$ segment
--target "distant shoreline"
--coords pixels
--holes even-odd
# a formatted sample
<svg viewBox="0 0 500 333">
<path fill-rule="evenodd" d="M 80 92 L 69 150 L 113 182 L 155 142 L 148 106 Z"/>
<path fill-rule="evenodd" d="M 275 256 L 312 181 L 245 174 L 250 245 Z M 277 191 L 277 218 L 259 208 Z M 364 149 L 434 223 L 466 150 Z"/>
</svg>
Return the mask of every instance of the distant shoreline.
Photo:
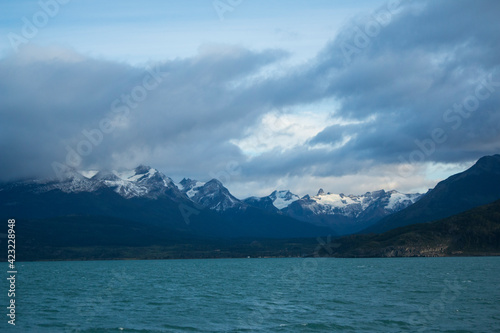
<svg viewBox="0 0 500 333">
<path fill-rule="evenodd" d="M 199 257 L 178 257 L 162 258 L 120 257 L 98 258 L 58 258 L 27 260 L 17 260 L 16 263 L 37 262 L 61 262 L 65 261 L 72 262 L 95 261 L 139 261 L 162 260 L 195 260 L 240 259 L 321 259 L 386 259 L 409 258 L 446 258 L 469 257 L 499 257 L 500 253 L 472 253 L 434 256 L 431 255 L 427 256 L 315 256 L 311 255 L 301 256 L 229 256 L 217 257 L 213 256 Z M 2 260 L 2 262 L 6 262 L 6 260 Z"/>
</svg>

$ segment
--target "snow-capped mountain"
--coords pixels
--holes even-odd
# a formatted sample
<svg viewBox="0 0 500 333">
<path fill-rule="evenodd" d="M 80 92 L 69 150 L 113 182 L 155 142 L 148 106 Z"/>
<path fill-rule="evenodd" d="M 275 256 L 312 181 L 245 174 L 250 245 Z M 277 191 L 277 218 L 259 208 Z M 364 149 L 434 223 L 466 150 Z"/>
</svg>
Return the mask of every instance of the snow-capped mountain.
<svg viewBox="0 0 500 333">
<path fill-rule="evenodd" d="M 301 198 L 297 195 L 292 193 L 288 190 L 283 190 L 279 191 L 273 191 L 269 197 L 272 201 L 274 206 L 280 210 L 287 207 L 292 203 L 300 199 Z"/>
<path fill-rule="evenodd" d="M 246 206 L 246 204 L 234 197 L 220 181 L 213 179 L 205 183 L 189 179 L 183 179 L 179 184 L 175 184 L 172 179 L 166 176 L 157 170 L 148 166 L 141 165 L 132 170 L 120 171 L 87 171 L 67 170 L 62 180 L 33 180 L 11 184 L 11 186 L 32 184 L 35 193 L 43 193 L 55 190 L 59 190 L 65 193 L 93 192 L 104 189 L 110 189 L 126 199 L 135 198 L 146 198 L 155 199 L 161 196 L 165 196 L 176 201 L 188 200 L 203 207 L 220 212 Z"/>
<path fill-rule="evenodd" d="M 59 181 L 51 180 L 37 180 L 33 183 L 41 185 L 35 190 L 39 193 L 57 189 L 67 193 L 92 192 L 105 188 L 110 188 L 125 198 L 141 197 L 156 198 L 160 196 L 165 195 L 171 198 L 178 198 L 183 196 L 172 180 L 157 170 L 150 167 L 141 165 L 135 169 L 123 172 L 111 171 L 85 171 L 81 172 L 74 170 L 67 171 L 63 180 Z"/>
<path fill-rule="evenodd" d="M 303 207 L 308 209 L 316 214 L 340 214 L 346 216 L 355 218 L 359 216 L 370 207 L 374 205 L 378 205 L 384 209 L 389 213 L 400 210 L 414 203 L 422 194 L 404 194 L 394 190 L 387 192 L 383 190 L 366 193 L 362 195 L 346 195 L 342 193 L 338 194 L 326 193 L 321 188 L 315 196 L 311 197 L 307 196 L 297 203 Z"/>
<path fill-rule="evenodd" d="M 319 225 L 328 226 L 335 230 L 338 234 L 348 234 L 357 232 L 377 222 L 384 217 L 407 207 L 416 202 L 421 196 L 421 194 L 404 194 L 397 191 L 387 191 L 381 190 L 372 192 L 368 192 L 362 195 L 352 195 L 325 193 L 321 188 L 316 195 L 311 197 L 307 195 L 299 200 L 295 201 L 282 210 L 287 215 L 303 221 L 307 221 Z"/>
<path fill-rule="evenodd" d="M 20 220 L 28 220 L 37 225 L 48 225 L 57 221 L 66 230 L 80 240 L 79 231 L 84 230 L 93 238 L 102 239 L 102 244 L 121 244 L 125 236 L 133 240 L 137 229 L 153 230 L 166 239 L 188 239 L 192 237 L 241 237 L 286 238 L 325 236 L 332 232 L 329 229 L 294 219 L 277 212 L 270 212 L 250 206 L 236 198 L 217 180 L 213 179 L 205 183 L 185 179 L 177 184 L 157 170 L 146 166 L 139 166 L 133 170 L 125 171 L 84 171 L 68 170 L 62 179 L 18 181 L 0 184 L 0 216 L 14 216 Z M 117 231 L 112 235 L 99 235 L 102 226 Z M 146 235 L 146 240 L 134 240 L 134 244 L 143 242 L 150 244 L 155 237 Z"/>
<path fill-rule="evenodd" d="M 160 196 L 165 196 L 175 199 L 183 198 L 188 199 L 204 208 L 206 208 L 220 212 L 235 208 L 240 208 L 245 204 L 231 194 L 223 185 L 220 181 L 213 179 L 205 183 L 189 179 L 183 179 L 179 184 L 175 184 L 172 179 L 166 176 L 157 170 L 148 166 L 142 165 L 132 170 L 122 171 L 78 171 L 72 170 L 67 172 L 64 180 L 45 182 L 44 186 L 38 188 L 38 192 L 46 192 L 51 190 L 58 189 L 66 193 L 91 192 L 104 188 L 110 188 L 123 197 L 128 199 L 135 197 L 144 197 L 156 199 Z"/>
<path fill-rule="evenodd" d="M 276 212 L 281 212 L 281 209 L 285 208 L 293 202 L 300 199 L 299 196 L 292 193 L 288 190 L 282 190 L 278 191 L 273 191 L 269 196 L 263 197 L 250 197 L 244 200 L 244 202 L 252 206 L 269 211 Z"/>
<path fill-rule="evenodd" d="M 287 190 L 281 191 L 275 191 L 268 196 L 260 198 L 252 197 L 245 200 L 246 203 L 269 211 L 278 210 L 287 215 L 300 220 L 323 226 L 328 226 L 340 234 L 356 232 L 363 229 L 376 222 L 383 217 L 405 208 L 417 201 L 421 196 L 421 194 L 404 194 L 394 190 L 387 192 L 383 190 L 366 193 L 362 195 L 351 195 L 326 193 L 321 188 L 315 196 L 306 195 L 301 198 Z"/>
<path fill-rule="evenodd" d="M 201 182 L 190 179 L 184 179 L 178 184 L 157 170 L 148 166 L 142 165 L 132 170 L 122 171 L 84 171 L 68 170 L 63 180 L 35 180 L 13 183 L 7 186 L 26 186 L 34 193 L 47 193 L 56 190 L 69 194 L 87 193 L 112 192 L 127 200 L 136 198 L 141 199 L 161 200 L 168 199 L 179 204 L 188 204 L 199 210 L 206 209 L 233 219 L 237 214 L 239 219 L 245 219 L 242 215 L 249 207 L 256 208 L 273 216 L 287 216 L 291 218 L 319 226 L 331 228 L 336 234 L 342 234 L 353 233 L 368 227 L 377 222 L 383 217 L 406 208 L 420 198 L 420 194 L 405 194 L 394 191 L 382 191 L 368 192 L 362 195 L 350 195 L 325 193 L 321 188 L 315 196 L 307 195 L 301 198 L 297 195 L 287 190 L 273 191 L 268 197 L 252 197 L 242 200 L 235 197 L 229 191 L 220 181 L 213 179 L 207 182 Z"/>
<path fill-rule="evenodd" d="M 205 208 L 217 211 L 225 211 L 231 209 L 236 209 L 244 207 L 246 205 L 231 194 L 223 185 L 220 181 L 213 179 L 205 183 L 189 179 L 183 179 L 177 186 L 183 193 L 193 201 Z"/>
</svg>

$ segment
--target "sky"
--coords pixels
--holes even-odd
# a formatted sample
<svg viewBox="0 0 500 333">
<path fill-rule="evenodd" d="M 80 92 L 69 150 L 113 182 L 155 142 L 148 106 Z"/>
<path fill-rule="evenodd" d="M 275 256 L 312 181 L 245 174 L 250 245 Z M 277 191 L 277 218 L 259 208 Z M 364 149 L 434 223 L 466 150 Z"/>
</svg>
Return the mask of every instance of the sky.
<svg viewBox="0 0 500 333">
<path fill-rule="evenodd" d="M 76 0 L 0 1 L 0 181 L 31 177 L 59 177 L 69 168 L 123 170 L 146 164 L 158 169 L 178 183 L 183 177 L 206 181 L 217 177 L 238 198 L 269 195 L 274 189 L 288 189 L 299 195 L 314 194 L 321 188 L 332 193 L 358 194 L 381 189 L 423 193 L 449 176 L 470 167 L 479 157 L 500 153 L 500 26 L 498 1 L 424 0 L 419 1 L 259 0 L 115 1 Z"/>
</svg>

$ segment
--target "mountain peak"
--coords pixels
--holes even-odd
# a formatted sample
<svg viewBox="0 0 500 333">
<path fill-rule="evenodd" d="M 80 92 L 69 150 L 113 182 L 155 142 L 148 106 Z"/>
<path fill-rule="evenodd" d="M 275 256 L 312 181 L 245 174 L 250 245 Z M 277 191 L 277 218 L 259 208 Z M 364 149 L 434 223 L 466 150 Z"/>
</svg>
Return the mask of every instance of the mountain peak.
<svg viewBox="0 0 500 333">
<path fill-rule="evenodd" d="M 182 187 L 181 191 L 190 199 L 203 207 L 217 211 L 225 211 L 229 209 L 242 207 L 243 205 L 241 201 L 233 196 L 231 194 L 218 179 L 213 179 L 205 183 L 204 183 L 189 179 L 183 179 L 180 184 Z"/>
<path fill-rule="evenodd" d="M 221 183 L 218 179 L 214 178 L 212 179 L 205 184 L 211 184 L 209 185 L 213 184 L 218 186 L 219 187 L 224 187 L 222 183 L 222 181 Z"/>
<path fill-rule="evenodd" d="M 317 196 L 324 195 L 325 193 L 323 189 L 321 187 L 317 193 Z"/>
<path fill-rule="evenodd" d="M 292 194 L 289 190 L 275 190 L 268 196 L 273 197 L 284 197 L 289 195 Z"/>
<path fill-rule="evenodd" d="M 146 166 L 141 164 L 142 165 L 140 165 L 134 169 L 135 173 L 138 175 L 144 174 L 148 173 L 151 169 L 151 167 L 150 166 Z"/>
<path fill-rule="evenodd" d="M 486 171 L 489 172 L 500 173 L 500 154 L 496 154 L 496 155 L 485 156 L 479 159 L 469 170 L 481 170 L 482 172 Z"/>
<path fill-rule="evenodd" d="M 374 198 L 378 198 L 382 197 L 386 195 L 386 191 L 382 189 L 382 190 L 373 191 L 371 192 L 371 196 Z"/>
<path fill-rule="evenodd" d="M 188 178 L 183 178 L 178 185 L 180 186 L 178 186 L 181 191 L 185 190 L 187 191 L 195 187 L 198 182 L 198 181 Z"/>
<path fill-rule="evenodd" d="M 301 198 L 299 198 L 299 197 L 288 190 L 275 190 L 266 198 L 268 198 L 272 201 L 273 205 L 280 210 L 287 207 L 293 202 Z"/>
</svg>

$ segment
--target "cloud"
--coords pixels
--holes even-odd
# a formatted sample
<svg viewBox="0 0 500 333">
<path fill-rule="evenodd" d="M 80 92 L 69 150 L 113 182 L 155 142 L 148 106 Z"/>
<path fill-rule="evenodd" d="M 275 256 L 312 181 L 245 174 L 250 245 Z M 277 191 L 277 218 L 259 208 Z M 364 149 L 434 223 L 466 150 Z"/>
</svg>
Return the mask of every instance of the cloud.
<svg viewBox="0 0 500 333">
<path fill-rule="evenodd" d="M 259 109 L 252 109 L 252 102 L 246 104 L 241 92 L 226 86 L 233 80 L 241 79 L 262 67 L 285 57 L 285 52 L 269 50 L 257 53 L 237 47 L 212 46 L 201 50 L 197 57 L 166 62 L 148 69 L 132 67 L 128 65 L 82 57 L 69 59 L 55 50 L 45 51 L 39 57 L 36 48 L 23 49 L 20 55 L 0 60 L 0 71 L 4 74 L 0 80 L 0 99 L 2 119 L 2 153 L 5 160 L 0 171 L 4 178 L 53 174 L 52 162 L 67 164 L 68 156 L 74 157 L 76 151 L 81 159 L 75 166 L 80 168 L 97 167 L 118 168 L 132 160 L 138 162 L 161 161 L 159 168 L 179 164 L 179 170 L 186 171 L 186 163 L 177 163 L 172 161 L 192 161 L 194 155 L 197 161 L 203 161 L 210 165 L 214 159 L 224 159 L 229 155 L 238 156 L 239 150 L 227 142 L 229 137 L 234 137 L 244 122 L 247 114 L 259 113 Z M 104 133 L 100 126 L 100 122 L 107 119 L 116 125 L 112 131 Z M 204 167 L 193 161 L 191 173 Z"/>
<path fill-rule="evenodd" d="M 289 90 L 292 96 L 283 101 L 274 99 L 278 104 L 308 102 L 312 99 L 334 98 L 341 104 L 333 116 L 359 121 L 372 117 L 372 121 L 345 128 L 336 124 L 326 128 L 308 142 L 312 144 L 337 144 L 342 137 L 350 136 L 351 140 L 337 149 L 323 152 L 298 149 L 294 152 L 274 152 L 275 160 L 271 169 L 280 172 L 286 168 L 292 173 L 307 169 L 319 174 L 331 169 L 340 174 L 352 174 L 367 166 L 379 164 L 398 164 L 403 159 L 419 162 L 463 162 L 500 151 L 498 112 L 500 97 L 500 60 L 491 56 L 499 52 L 494 41 L 500 30 L 500 23 L 491 13 L 498 9 L 498 4 L 485 1 L 478 3 L 447 1 L 407 2 L 400 3 L 390 22 L 379 26 L 376 34 L 368 30 L 380 11 L 387 10 L 385 6 L 363 21 L 355 21 L 352 26 L 348 26 L 323 50 L 309 67 L 276 81 L 283 90 L 277 92 L 276 97 Z M 355 47 L 356 51 L 346 60 L 344 45 Z M 454 104 L 464 104 L 462 109 L 454 110 Z M 367 43 L 356 43 L 363 35 Z M 258 165 L 265 165 L 263 156 Z"/>
<path fill-rule="evenodd" d="M 497 122 L 500 82 L 499 59 L 492 56 L 498 53 L 498 43 L 493 42 L 500 31 L 500 25 L 493 12 L 500 9 L 499 4 L 486 1 L 476 3 L 449 1 L 408 2 L 401 3 L 398 13 L 386 27 L 380 26 L 377 36 L 367 37 L 367 46 L 356 50 L 348 65 L 344 66 L 345 56 L 341 51 L 344 45 L 356 46 L 356 34 L 367 36 L 366 25 L 360 24 L 350 28 L 355 31 L 352 35 L 342 33 L 322 52 L 316 67 L 311 71 L 315 76 L 319 71 L 331 73 L 328 78 L 329 84 L 324 94 L 339 97 L 342 106 L 338 112 L 340 116 L 357 119 L 376 114 L 376 121 L 359 128 L 357 140 L 342 148 L 357 151 L 367 149 L 371 150 L 371 158 L 396 161 L 398 156 L 410 154 L 416 148 L 415 140 L 427 140 L 436 128 L 442 128 L 448 140 L 436 146 L 436 151 L 425 160 L 442 162 L 459 161 L 497 152 L 499 127 Z M 468 103 L 473 111 L 464 112 L 465 116 L 458 113 L 445 113 L 456 104 Z M 474 151 L 464 152 L 464 137 L 473 137 L 476 143 Z M 476 98 L 478 87 L 487 98 Z M 330 128 L 320 135 L 325 142 L 326 132 L 334 133 Z M 490 131 L 484 132 L 480 124 L 488 126 Z M 482 84 L 482 80 L 490 81 L 489 85 Z M 478 102 L 476 107 L 471 99 Z M 338 139 L 334 134 L 332 141 Z"/>
<path fill-rule="evenodd" d="M 346 180 L 361 174 L 370 175 L 372 181 L 362 177 L 367 187 L 386 176 L 384 169 L 396 173 L 402 163 L 414 164 L 414 178 L 428 184 L 419 171 L 426 170 L 426 163 L 452 164 L 469 162 L 481 156 L 500 152 L 500 66 L 498 36 L 500 32 L 500 22 L 496 17 L 500 4 L 490 1 L 390 1 L 369 15 L 353 18 L 313 59 L 297 65 L 282 67 L 290 55 L 282 50 L 253 51 L 247 48 L 215 44 L 201 46 L 196 56 L 170 60 L 143 68 L 84 56 L 70 50 L 58 48 L 23 48 L 18 54 L 0 59 L 0 150 L 3 160 L 0 170 L 1 180 L 36 175 L 54 175 L 53 162 L 67 163 L 69 152 L 90 148 L 81 142 L 90 141 L 91 153 L 82 155 L 78 168 L 120 168 L 145 163 L 155 166 L 173 178 L 191 177 L 205 180 L 220 175 L 240 193 L 274 183 L 294 190 L 292 182 L 301 177 L 317 184 L 323 180 L 329 185 L 337 181 L 354 191 L 360 191 L 363 186 L 348 186 Z M 394 181 L 383 181 L 388 186 L 414 188 L 415 182 L 393 175 Z M 272 120 L 283 119 L 286 126 L 277 127 Z M 107 121 L 114 125 L 113 130 L 103 133 Z M 102 140 L 95 134 L 95 129 L 103 132 Z"/>
</svg>

